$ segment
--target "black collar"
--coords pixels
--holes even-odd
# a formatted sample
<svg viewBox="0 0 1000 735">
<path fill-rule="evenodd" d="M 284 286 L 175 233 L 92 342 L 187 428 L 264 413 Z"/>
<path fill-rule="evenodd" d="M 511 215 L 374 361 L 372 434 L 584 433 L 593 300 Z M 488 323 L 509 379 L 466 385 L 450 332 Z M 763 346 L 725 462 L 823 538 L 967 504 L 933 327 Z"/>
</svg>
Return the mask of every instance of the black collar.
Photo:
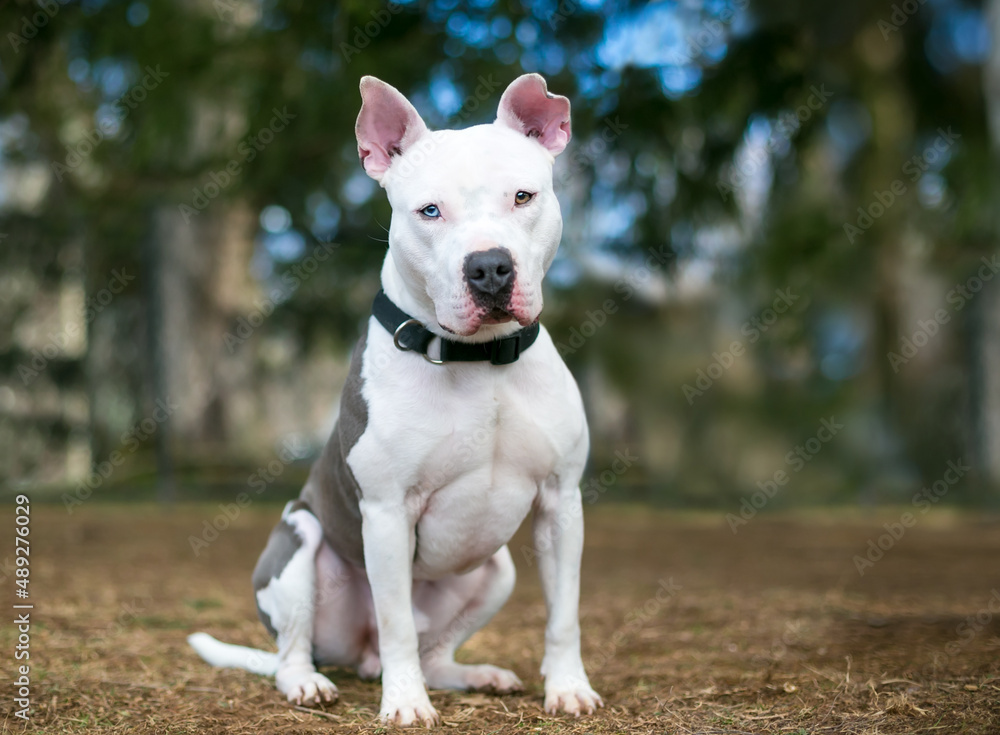
<svg viewBox="0 0 1000 735">
<path fill-rule="evenodd" d="M 393 336 L 395 345 L 400 350 L 417 352 L 430 362 L 435 363 L 488 361 L 494 365 L 506 365 L 517 361 L 521 353 L 534 343 L 539 333 L 538 321 L 507 337 L 483 343 L 469 343 L 440 338 L 440 359 L 434 360 L 427 355 L 428 346 L 436 335 L 425 328 L 423 324 L 403 311 L 380 289 L 373 303 L 372 313 L 382 326 Z"/>
</svg>

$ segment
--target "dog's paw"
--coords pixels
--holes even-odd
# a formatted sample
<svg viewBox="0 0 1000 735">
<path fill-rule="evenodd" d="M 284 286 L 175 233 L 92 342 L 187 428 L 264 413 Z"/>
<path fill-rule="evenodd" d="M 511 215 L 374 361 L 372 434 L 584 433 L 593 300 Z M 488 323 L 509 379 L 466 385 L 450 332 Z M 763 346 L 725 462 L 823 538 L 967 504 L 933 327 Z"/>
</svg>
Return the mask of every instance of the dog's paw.
<svg viewBox="0 0 1000 735">
<path fill-rule="evenodd" d="M 439 716 L 430 702 L 423 673 L 419 665 L 383 671 L 381 704 L 379 718 L 383 723 L 404 726 L 420 724 L 430 727 L 439 722 Z"/>
<path fill-rule="evenodd" d="M 523 690 L 523 684 L 517 675 L 509 670 L 486 664 L 481 665 L 474 665 L 462 666 L 465 689 L 489 689 L 500 693 L 504 693 Z"/>
<path fill-rule="evenodd" d="M 523 690 L 523 685 L 518 676 L 511 671 L 487 664 L 477 665 L 466 665 L 452 662 L 436 666 L 430 666 L 424 669 L 428 687 L 432 689 L 490 690 L 500 693 L 505 693 Z"/>
<path fill-rule="evenodd" d="M 325 676 L 314 670 L 303 670 L 279 671 L 276 678 L 276 682 L 279 690 L 286 695 L 289 702 L 299 705 L 314 705 L 323 702 L 334 702 L 338 697 L 338 691 L 335 685 Z"/>
<path fill-rule="evenodd" d="M 547 713 L 554 714 L 564 712 L 578 717 L 581 713 L 592 714 L 599 707 L 603 707 L 603 700 L 590 686 L 585 680 L 579 681 L 568 680 L 564 682 L 546 682 L 544 708 Z"/>
<path fill-rule="evenodd" d="M 439 723 L 439 715 L 431 704 L 426 692 L 422 692 L 422 696 L 413 696 L 407 701 L 387 701 L 384 697 L 381 705 L 379 718 L 383 723 L 401 726 L 422 725 L 429 728 Z"/>
</svg>

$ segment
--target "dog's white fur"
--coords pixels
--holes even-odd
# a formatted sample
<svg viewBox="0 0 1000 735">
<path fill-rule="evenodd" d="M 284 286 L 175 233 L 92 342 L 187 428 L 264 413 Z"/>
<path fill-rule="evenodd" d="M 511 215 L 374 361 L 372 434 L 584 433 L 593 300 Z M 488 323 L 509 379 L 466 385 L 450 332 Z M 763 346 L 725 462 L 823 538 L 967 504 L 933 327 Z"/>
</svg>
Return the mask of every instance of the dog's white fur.
<svg viewBox="0 0 1000 735">
<path fill-rule="evenodd" d="M 336 687 L 315 669 L 314 662 L 356 667 L 363 676 L 382 674 L 381 719 L 402 725 L 438 721 L 425 687 L 515 689 L 521 685 L 514 673 L 488 665 L 456 664 L 453 652 L 503 605 L 514 583 L 514 568 L 506 544 L 530 511 L 548 612 L 543 663 L 546 711 L 590 712 L 602 702 L 590 685 L 581 657 L 578 609 L 583 522 L 579 484 L 588 450 L 586 421 L 578 388 L 545 329 L 514 364 L 462 363 L 435 365 L 394 347 L 392 335 L 371 318 L 363 355 L 361 394 L 367 407 L 367 426 L 345 458 L 360 490 L 364 567 L 349 563 L 330 546 L 330 534 L 308 510 L 286 510 L 284 521 L 295 530 L 300 545 L 283 571 L 258 593 L 258 604 L 277 630 L 278 656 L 223 644 L 199 633 L 190 642 L 209 662 L 276 674 L 278 687 L 294 702 L 315 702 L 336 697 Z M 552 186 L 553 159 L 569 141 L 569 102 L 548 94 L 542 77 L 526 74 L 512 83 L 502 98 L 497 122 L 458 131 L 429 131 L 404 96 L 371 76 L 361 81 L 363 104 L 356 131 L 364 169 L 385 188 L 393 211 L 381 283 L 390 299 L 438 335 L 478 342 L 507 335 L 536 320 L 542 308 L 541 281 L 557 250 L 563 224 Z M 468 253 L 497 247 L 509 249 L 517 273 L 507 323 L 493 323 L 473 301 L 461 267 Z M 534 195 L 524 206 L 514 202 L 518 191 Z M 439 218 L 420 214 L 430 203 L 439 208 Z"/>
</svg>

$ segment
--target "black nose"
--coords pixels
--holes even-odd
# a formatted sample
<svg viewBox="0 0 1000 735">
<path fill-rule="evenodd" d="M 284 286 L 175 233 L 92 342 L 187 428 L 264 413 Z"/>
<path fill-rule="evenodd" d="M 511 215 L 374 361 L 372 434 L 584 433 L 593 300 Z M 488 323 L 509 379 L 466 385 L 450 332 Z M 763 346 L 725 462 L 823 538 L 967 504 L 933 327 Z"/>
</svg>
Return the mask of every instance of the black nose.
<svg viewBox="0 0 1000 735">
<path fill-rule="evenodd" d="M 495 302 L 500 295 L 511 292 L 514 278 L 514 266 L 510 252 L 505 248 L 493 248 L 488 250 L 471 253 L 467 256 L 464 265 L 464 272 L 474 297 L 489 297 Z"/>
</svg>

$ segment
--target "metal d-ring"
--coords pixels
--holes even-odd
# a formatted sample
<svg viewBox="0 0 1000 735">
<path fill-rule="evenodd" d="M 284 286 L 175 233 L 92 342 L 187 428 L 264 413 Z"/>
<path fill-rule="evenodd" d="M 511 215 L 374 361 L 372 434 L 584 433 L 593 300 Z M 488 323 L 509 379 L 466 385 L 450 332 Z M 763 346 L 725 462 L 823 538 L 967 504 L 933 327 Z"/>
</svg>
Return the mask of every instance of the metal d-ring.
<svg viewBox="0 0 1000 735">
<path fill-rule="evenodd" d="M 407 327 L 413 325 L 423 328 L 423 324 L 416 319 L 411 318 L 400 324 L 393 333 L 393 340 L 396 348 L 402 351 L 411 351 L 412 348 L 402 345 L 399 340 L 402 331 Z"/>
<path fill-rule="evenodd" d="M 426 353 L 421 353 L 425 360 L 432 364 L 437 365 L 442 365 L 447 362 L 443 360 L 436 360 L 432 358 Z"/>
<path fill-rule="evenodd" d="M 424 329 L 424 325 L 419 320 L 411 318 L 400 324 L 393 333 L 393 339 L 395 347 L 401 351 L 412 351 L 413 348 L 408 347 L 400 343 L 400 336 L 402 332 L 406 327 L 414 325 Z M 439 365 L 445 364 L 445 360 L 436 360 L 430 357 L 425 353 L 420 353 L 425 360 L 432 364 Z"/>
</svg>

